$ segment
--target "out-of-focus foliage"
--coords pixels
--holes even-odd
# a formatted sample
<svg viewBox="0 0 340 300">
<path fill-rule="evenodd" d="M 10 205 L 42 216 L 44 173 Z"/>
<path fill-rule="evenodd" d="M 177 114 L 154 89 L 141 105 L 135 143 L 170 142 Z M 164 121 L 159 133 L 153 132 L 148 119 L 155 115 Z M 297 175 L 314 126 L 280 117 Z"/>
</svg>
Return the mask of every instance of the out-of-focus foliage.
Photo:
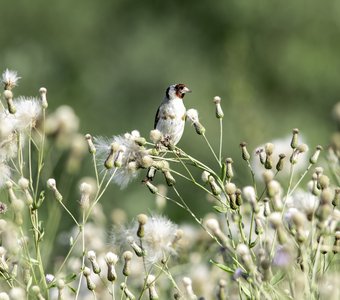
<svg viewBox="0 0 340 300">
<path fill-rule="evenodd" d="M 340 3 L 333 1 L 200 1 L 99 1 L 81 0 L 36 1 L 15 0 L 3 1 L 0 22 L 0 69 L 10 68 L 16 70 L 24 79 L 16 91 L 17 96 L 21 93 L 36 95 L 40 86 L 47 86 L 51 110 L 62 104 L 72 105 L 81 120 L 81 130 L 96 135 L 111 135 L 138 129 L 145 137 L 152 128 L 154 114 L 166 88 L 170 83 L 185 82 L 194 92 L 185 99 L 187 108 L 194 107 L 200 112 L 201 121 L 207 129 L 207 136 L 217 141 L 218 124 L 214 116 L 213 96 L 220 95 L 225 114 L 224 123 L 224 157 L 239 155 L 239 142 L 246 140 L 250 149 L 269 140 L 284 136 L 295 127 L 299 128 L 311 145 L 328 143 L 330 130 L 333 126 L 329 116 L 331 108 L 340 97 Z M 119 191 L 113 186 L 111 194 L 117 205 L 124 201 L 133 214 L 137 213 L 135 202 L 149 203 L 143 186 L 135 183 L 135 188 Z M 179 146 L 204 159 L 211 159 L 207 149 L 189 125 Z"/>
</svg>

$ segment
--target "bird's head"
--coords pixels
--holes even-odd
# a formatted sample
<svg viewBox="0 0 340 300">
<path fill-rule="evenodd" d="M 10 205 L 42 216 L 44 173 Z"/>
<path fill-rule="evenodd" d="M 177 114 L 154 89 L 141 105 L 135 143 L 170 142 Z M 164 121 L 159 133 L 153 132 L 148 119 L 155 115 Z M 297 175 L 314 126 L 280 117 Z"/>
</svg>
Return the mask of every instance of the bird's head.
<svg viewBox="0 0 340 300">
<path fill-rule="evenodd" d="M 176 98 L 178 98 L 183 99 L 186 93 L 188 93 L 192 91 L 184 84 L 175 84 L 169 86 L 166 91 L 166 97 L 170 100 Z"/>
</svg>

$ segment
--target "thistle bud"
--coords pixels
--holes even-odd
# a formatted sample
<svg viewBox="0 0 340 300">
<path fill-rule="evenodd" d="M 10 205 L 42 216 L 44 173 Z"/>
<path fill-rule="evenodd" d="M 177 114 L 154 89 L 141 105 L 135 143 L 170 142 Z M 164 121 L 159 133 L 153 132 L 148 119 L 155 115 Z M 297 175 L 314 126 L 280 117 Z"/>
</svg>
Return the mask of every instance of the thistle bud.
<svg viewBox="0 0 340 300">
<path fill-rule="evenodd" d="M 145 256 L 145 251 L 139 246 L 138 245 L 134 240 L 132 236 L 128 236 L 127 238 L 127 242 L 129 243 L 131 247 L 134 251 L 137 256 L 140 257 Z"/>
<path fill-rule="evenodd" d="M 285 243 L 287 239 L 287 236 L 285 230 L 283 226 L 281 217 L 281 213 L 277 212 L 273 212 L 269 217 L 269 221 L 270 223 L 277 232 L 277 238 L 280 245 L 281 243 L 281 245 Z"/>
<path fill-rule="evenodd" d="M 14 212 L 14 220 L 17 225 L 21 226 L 23 223 L 23 217 L 22 212 L 24 208 L 24 203 L 21 199 L 17 199 L 13 201 L 12 201 L 11 205 Z"/>
<path fill-rule="evenodd" d="M 128 288 L 125 282 L 121 283 L 120 286 L 121 289 L 124 293 L 125 297 L 129 300 L 134 300 L 135 298 L 135 297 L 132 293 Z"/>
<path fill-rule="evenodd" d="M 298 145 L 298 137 L 299 131 L 296 127 L 294 130 L 293 128 L 292 135 L 293 133 L 292 137 L 291 144 L 290 144 L 292 149 L 295 149 Z"/>
<path fill-rule="evenodd" d="M 218 221 L 215 219 L 211 218 L 206 221 L 206 227 L 213 233 L 223 246 L 227 246 L 228 242 L 227 238 L 223 232 L 221 230 Z"/>
<path fill-rule="evenodd" d="M 124 276 L 129 276 L 131 272 L 131 263 L 132 257 L 133 255 L 131 251 L 126 251 L 123 253 L 124 263 L 123 270 L 122 272 Z"/>
<path fill-rule="evenodd" d="M 156 278 L 154 275 L 150 274 L 149 274 L 146 279 L 147 286 L 149 291 L 149 298 L 150 300 L 154 300 L 159 299 L 159 297 L 156 290 L 155 286 L 155 282 Z"/>
<path fill-rule="evenodd" d="M 118 261 L 118 256 L 115 254 L 111 252 L 108 252 L 105 256 L 105 260 L 108 268 L 107 275 L 107 280 L 111 282 L 116 280 L 117 279 L 117 275 L 115 270 L 115 266 Z"/>
<path fill-rule="evenodd" d="M 164 176 L 166 180 L 168 186 L 174 186 L 176 182 L 176 181 L 169 170 L 163 169 L 165 170 L 162 170 Z"/>
<path fill-rule="evenodd" d="M 193 124 L 197 134 L 202 135 L 204 135 L 205 131 L 205 129 L 201 123 L 199 121 L 198 114 L 197 110 L 193 109 L 188 109 L 186 113 L 188 119 L 191 120 L 192 124 Z"/>
<path fill-rule="evenodd" d="M 236 204 L 237 206 L 241 206 L 243 204 L 242 193 L 240 189 L 236 189 L 235 193 L 236 197 Z"/>
<path fill-rule="evenodd" d="M 94 251 L 90 250 L 89 252 L 88 250 L 87 256 L 90 262 L 94 273 L 96 274 L 100 274 L 101 270 L 101 269 L 97 261 L 96 257 L 96 253 Z"/>
<path fill-rule="evenodd" d="M 335 190 L 335 194 L 334 198 L 332 202 L 333 206 L 339 208 L 340 206 L 340 188 L 336 188 Z"/>
<path fill-rule="evenodd" d="M 315 152 L 314 153 L 310 158 L 310 162 L 311 164 L 315 164 L 317 161 L 319 156 L 322 149 L 322 146 L 318 145 L 316 148 Z"/>
<path fill-rule="evenodd" d="M 40 286 L 35 285 L 31 287 L 32 292 L 36 297 L 39 300 L 43 300 L 46 299 L 42 296 L 41 291 L 39 287 Z"/>
<path fill-rule="evenodd" d="M 256 269 L 251 256 L 250 253 L 248 246 L 244 244 L 241 243 L 237 245 L 236 251 L 237 253 L 240 257 L 245 266 L 250 273 L 254 273 Z"/>
<path fill-rule="evenodd" d="M 154 194 L 158 193 L 158 188 L 152 184 L 149 180 L 144 180 L 143 183 L 149 188 L 150 192 Z M 155 168 L 154 170 L 156 170 Z"/>
<path fill-rule="evenodd" d="M 47 180 L 47 187 L 53 192 L 54 196 L 57 201 L 61 202 L 63 198 L 59 191 L 58 190 L 56 186 L 56 182 L 55 179 L 51 178 Z"/>
<path fill-rule="evenodd" d="M 266 169 L 272 169 L 273 165 L 272 156 L 274 148 L 274 145 L 271 143 L 267 143 L 265 146 L 265 152 L 266 156 L 265 160 L 264 165 Z"/>
<path fill-rule="evenodd" d="M 319 175 L 319 179 L 318 182 L 321 190 L 323 190 L 329 187 L 330 182 L 329 177 L 325 175 L 321 175 L 320 177 Z"/>
<path fill-rule="evenodd" d="M 91 270 L 87 267 L 85 267 L 83 271 L 83 275 L 85 276 L 88 290 L 93 291 L 95 290 L 96 286 L 92 279 L 91 278 Z"/>
<path fill-rule="evenodd" d="M 203 182 L 206 183 L 209 181 L 210 173 L 206 171 L 203 171 L 201 177 Z"/>
<path fill-rule="evenodd" d="M 228 180 L 229 178 L 229 180 L 233 178 L 234 174 L 233 175 L 233 170 L 232 166 L 233 162 L 232 158 L 227 158 L 226 161 L 226 176 Z"/>
<path fill-rule="evenodd" d="M 126 151 L 126 147 L 122 145 L 119 148 L 119 149 L 114 161 L 114 165 L 116 168 L 120 168 L 122 166 L 123 162 L 124 152 Z"/>
<path fill-rule="evenodd" d="M 155 129 L 150 131 L 150 140 L 155 144 L 159 143 L 162 140 L 163 136 L 161 132 L 159 130 Z"/>
<path fill-rule="evenodd" d="M 197 298 L 197 297 L 194 292 L 192 286 L 192 280 L 188 277 L 184 277 L 182 280 L 182 281 L 184 285 L 185 289 L 188 299 L 192 300 L 196 300 Z"/>
<path fill-rule="evenodd" d="M 147 222 L 148 218 L 147 215 L 143 214 L 139 214 L 137 217 L 138 222 L 139 224 L 137 232 L 137 236 L 140 238 L 143 238 L 144 236 L 144 226 Z"/>
<path fill-rule="evenodd" d="M 47 89 L 43 87 L 42 86 L 39 90 L 41 102 L 42 108 L 45 109 L 48 107 L 47 96 Z"/>
<path fill-rule="evenodd" d="M 6 187 L 8 191 L 9 197 L 9 198 L 11 202 L 16 200 L 17 198 L 14 192 L 13 188 L 13 184 L 9 179 L 6 183 Z"/>
<path fill-rule="evenodd" d="M 7 103 L 9 113 L 13 114 L 17 113 L 15 112 L 17 111 L 13 101 L 13 95 L 12 91 L 8 90 L 5 90 L 4 93 L 4 97 Z"/>
<path fill-rule="evenodd" d="M 30 193 L 29 190 L 29 180 L 23 177 L 21 177 L 18 182 L 18 184 L 23 191 L 25 195 L 26 204 L 29 206 L 31 206 L 33 203 L 33 198 Z"/>
<path fill-rule="evenodd" d="M 219 119 L 223 118 L 224 114 L 220 104 L 221 102 L 221 98 L 219 96 L 215 96 L 213 101 L 214 101 L 216 108 L 215 113 L 217 118 Z"/>
<path fill-rule="evenodd" d="M 82 182 L 79 188 L 81 196 L 80 201 L 79 200 L 81 208 L 86 209 L 88 209 L 90 205 L 90 196 L 92 192 L 92 186 L 89 184 L 85 182 Z"/>
<path fill-rule="evenodd" d="M 88 147 L 88 150 L 90 154 L 94 154 L 96 153 L 96 149 L 93 142 L 92 137 L 90 134 L 86 134 L 85 137 Z"/>
<path fill-rule="evenodd" d="M 240 145 L 242 153 L 242 157 L 245 161 L 249 161 L 250 159 L 250 155 L 247 149 L 246 144 L 245 142 L 241 142 Z"/>
<path fill-rule="evenodd" d="M 263 226 L 261 220 L 257 215 L 255 218 L 255 232 L 257 235 L 261 235 L 263 232 L 264 231 Z"/>
<path fill-rule="evenodd" d="M 220 300 L 226 300 L 227 298 L 226 292 L 225 289 L 226 285 L 226 281 L 222 279 L 221 279 L 218 284 L 217 299 Z"/>
<path fill-rule="evenodd" d="M 260 156 L 259 157 L 260 162 L 263 166 L 264 165 L 266 160 L 266 156 L 265 152 L 263 148 L 258 148 L 256 151 L 256 155 Z"/>
<path fill-rule="evenodd" d="M 62 279 L 58 279 L 60 280 L 57 280 L 56 284 L 58 291 L 58 300 L 62 300 L 63 298 L 63 293 L 65 286 L 65 281 Z"/>
<path fill-rule="evenodd" d="M 265 197 L 263 200 L 264 204 L 264 216 L 267 217 L 271 214 L 270 206 L 269 202 L 269 198 Z"/>
<path fill-rule="evenodd" d="M 220 187 L 217 184 L 213 176 L 210 175 L 209 178 L 209 183 L 212 193 L 216 196 L 220 195 L 222 191 Z"/>
<path fill-rule="evenodd" d="M 283 163 L 286 156 L 286 155 L 282 153 L 282 154 L 279 155 L 279 160 L 276 166 L 276 170 L 279 171 L 281 171 L 282 170 L 284 165 Z"/>
</svg>

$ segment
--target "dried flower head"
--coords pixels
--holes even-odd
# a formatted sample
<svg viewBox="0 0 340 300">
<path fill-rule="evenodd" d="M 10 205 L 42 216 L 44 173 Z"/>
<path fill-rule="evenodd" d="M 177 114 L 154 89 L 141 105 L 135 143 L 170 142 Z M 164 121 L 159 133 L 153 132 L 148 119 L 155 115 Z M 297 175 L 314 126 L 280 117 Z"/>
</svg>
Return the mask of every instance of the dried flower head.
<svg viewBox="0 0 340 300">
<path fill-rule="evenodd" d="M 4 85 L 4 89 L 6 90 L 10 90 L 17 85 L 18 82 L 21 77 L 18 77 L 16 71 L 6 69 L 2 74 L 2 82 Z"/>
<path fill-rule="evenodd" d="M 122 188 L 126 187 L 133 179 L 137 177 L 138 171 L 145 163 L 145 156 L 147 156 L 147 153 L 144 147 L 143 147 L 134 141 L 137 136 L 137 131 L 133 131 L 134 134 L 127 133 L 122 136 L 115 136 L 110 140 L 106 138 L 101 137 L 95 138 L 95 142 L 97 153 L 98 160 L 102 168 L 109 155 L 112 155 L 113 162 L 115 167 L 112 168 L 110 172 L 115 172 L 115 175 L 112 180 Z M 111 145 L 118 145 L 118 149 L 113 149 Z"/>
<path fill-rule="evenodd" d="M 38 99 L 31 97 L 20 97 L 16 99 L 15 100 L 15 105 L 17 110 L 15 116 L 17 121 L 16 124 L 16 128 L 19 130 L 23 130 L 35 127 L 36 123 L 38 120 L 41 114 L 41 104 L 40 104 Z"/>
</svg>

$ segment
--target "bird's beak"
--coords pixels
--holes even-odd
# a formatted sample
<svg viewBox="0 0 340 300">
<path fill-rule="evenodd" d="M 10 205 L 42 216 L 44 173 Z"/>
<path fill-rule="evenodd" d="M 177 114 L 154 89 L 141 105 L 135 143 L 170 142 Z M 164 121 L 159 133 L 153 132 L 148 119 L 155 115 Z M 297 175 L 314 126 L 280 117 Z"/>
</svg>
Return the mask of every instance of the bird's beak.
<svg viewBox="0 0 340 300">
<path fill-rule="evenodd" d="M 185 87 L 183 89 L 184 94 L 185 93 L 191 93 L 192 92 L 189 88 Z"/>
</svg>

